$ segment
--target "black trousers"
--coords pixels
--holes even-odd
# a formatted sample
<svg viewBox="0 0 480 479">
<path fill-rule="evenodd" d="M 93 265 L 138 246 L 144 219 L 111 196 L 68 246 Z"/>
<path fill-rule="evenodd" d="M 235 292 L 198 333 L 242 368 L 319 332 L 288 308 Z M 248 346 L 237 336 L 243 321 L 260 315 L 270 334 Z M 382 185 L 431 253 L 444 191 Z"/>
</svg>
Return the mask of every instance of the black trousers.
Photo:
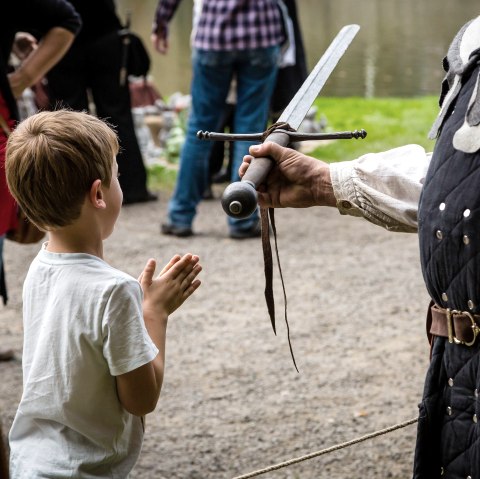
<svg viewBox="0 0 480 479">
<path fill-rule="evenodd" d="M 98 117 L 106 120 L 116 128 L 120 144 L 120 152 L 117 158 L 120 175 L 119 181 L 123 191 L 125 200 L 135 201 L 143 197 L 147 194 L 146 184 L 147 176 L 137 138 L 135 132 L 131 110 L 130 94 L 128 84 L 121 86 L 119 81 L 121 62 L 121 50 L 122 46 L 118 33 L 114 31 L 93 41 L 85 42 L 80 42 L 76 40 L 65 56 L 48 74 L 48 90 L 51 106 L 54 110 L 63 106 L 78 111 L 89 111 L 89 103 L 88 90 L 90 90 Z"/>
<path fill-rule="evenodd" d="M 298 18 L 296 0 L 283 0 L 293 24 L 296 50 L 295 51 L 295 65 L 285 67 L 279 69 L 275 88 L 272 95 L 270 108 L 272 121 L 275 122 L 298 90 L 301 86 L 308 75 L 305 53 L 302 35 Z"/>
</svg>

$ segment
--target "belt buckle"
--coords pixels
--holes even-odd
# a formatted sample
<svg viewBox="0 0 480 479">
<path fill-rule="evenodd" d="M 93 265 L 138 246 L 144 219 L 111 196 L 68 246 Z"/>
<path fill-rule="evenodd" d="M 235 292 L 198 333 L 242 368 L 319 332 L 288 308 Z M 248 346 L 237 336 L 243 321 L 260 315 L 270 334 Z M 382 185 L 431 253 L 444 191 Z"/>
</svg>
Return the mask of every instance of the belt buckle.
<svg viewBox="0 0 480 479">
<path fill-rule="evenodd" d="M 470 312 L 466 311 L 452 310 L 449 308 L 446 309 L 447 315 L 447 325 L 448 339 L 449 343 L 461 344 L 470 347 L 475 343 L 477 336 L 480 332 L 480 328 L 475 321 L 474 317 Z M 456 337 L 453 332 L 453 315 L 455 314 L 466 315 L 470 319 L 471 323 L 471 327 L 473 335 L 472 341 L 462 341 L 457 338 Z"/>
</svg>

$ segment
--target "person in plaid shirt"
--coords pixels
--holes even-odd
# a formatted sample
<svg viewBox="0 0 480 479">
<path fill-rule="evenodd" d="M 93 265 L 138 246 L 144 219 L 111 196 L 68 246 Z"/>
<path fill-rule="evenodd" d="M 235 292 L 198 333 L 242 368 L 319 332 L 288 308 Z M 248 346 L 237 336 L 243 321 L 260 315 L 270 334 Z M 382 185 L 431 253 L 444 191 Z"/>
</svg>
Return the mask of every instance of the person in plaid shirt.
<svg viewBox="0 0 480 479">
<path fill-rule="evenodd" d="M 237 101 L 234 122 L 234 132 L 239 133 L 262 132 L 266 126 L 270 101 L 276 79 L 281 46 L 285 40 L 282 17 L 276 0 L 202 0 L 194 24 L 192 35 L 192 68 L 193 74 L 191 86 L 192 105 L 185 142 L 182 152 L 175 191 L 169 203 L 167 223 L 162 224 L 162 233 L 177 236 L 189 236 L 193 234 L 192 225 L 198 204 L 208 183 L 210 150 L 213 146 L 211 142 L 198 140 L 196 134 L 198 130 L 211 131 L 218 129 L 231 81 L 235 75 L 237 86 Z M 168 53 L 168 26 L 181 0 L 159 0 L 152 31 L 152 41 L 157 51 L 163 54 Z M 258 212 L 245 219 L 228 218 L 230 238 L 239 239 L 261 236 Z M 238 180 L 238 169 L 251 143 L 235 141 L 231 182 Z"/>
</svg>

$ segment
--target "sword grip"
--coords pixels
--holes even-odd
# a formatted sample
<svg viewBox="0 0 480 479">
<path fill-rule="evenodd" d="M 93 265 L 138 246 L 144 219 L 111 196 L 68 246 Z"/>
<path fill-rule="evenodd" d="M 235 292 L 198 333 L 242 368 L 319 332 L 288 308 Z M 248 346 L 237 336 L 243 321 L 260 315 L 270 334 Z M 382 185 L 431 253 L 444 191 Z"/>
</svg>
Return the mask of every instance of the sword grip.
<svg viewBox="0 0 480 479">
<path fill-rule="evenodd" d="M 274 164 L 273 159 L 266 157 L 261 157 L 253 159 L 247 171 L 241 181 L 231 183 L 225 190 L 222 196 L 221 202 L 224 210 L 229 216 L 236 218 L 246 218 L 253 214 L 257 207 L 257 188 L 263 183 Z M 264 140 L 273 142 L 286 147 L 290 141 L 288 133 L 282 132 L 274 131 Z"/>
</svg>

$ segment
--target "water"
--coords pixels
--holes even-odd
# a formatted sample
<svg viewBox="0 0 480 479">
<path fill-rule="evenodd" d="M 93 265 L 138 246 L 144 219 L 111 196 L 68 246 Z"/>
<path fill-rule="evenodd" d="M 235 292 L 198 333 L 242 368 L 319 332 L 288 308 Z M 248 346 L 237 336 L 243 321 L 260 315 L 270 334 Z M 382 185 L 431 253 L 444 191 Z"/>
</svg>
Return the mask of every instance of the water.
<svg viewBox="0 0 480 479">
<path fill-rule="evenodd" d="M 438 94 L 443 74 L 441 61 L 458 29 L 468 20 L 480 14 L 479 0 L 297 0 L 297 4 L 309 68 L 313 67 L 342 26 L 352 23 L 360 24 L 361 29 L 322 91 L 323 96 L 402 97 Z M 152 74 L 155 84 L 163 95 L 168 96 L 177 91 L 188 93 L 191 79 L 190 56 L 190 37 L 193 1 L 183 0 L 171 23 L 170 50 L 167 56 L 160 55 L 151 48 L 149 36 L 157 0 L 118 0 L 118 11 L 121 16 L 129 9 L 133 12 L 132 26 L 144 39 L 152 55 Z"/>
</svg>

